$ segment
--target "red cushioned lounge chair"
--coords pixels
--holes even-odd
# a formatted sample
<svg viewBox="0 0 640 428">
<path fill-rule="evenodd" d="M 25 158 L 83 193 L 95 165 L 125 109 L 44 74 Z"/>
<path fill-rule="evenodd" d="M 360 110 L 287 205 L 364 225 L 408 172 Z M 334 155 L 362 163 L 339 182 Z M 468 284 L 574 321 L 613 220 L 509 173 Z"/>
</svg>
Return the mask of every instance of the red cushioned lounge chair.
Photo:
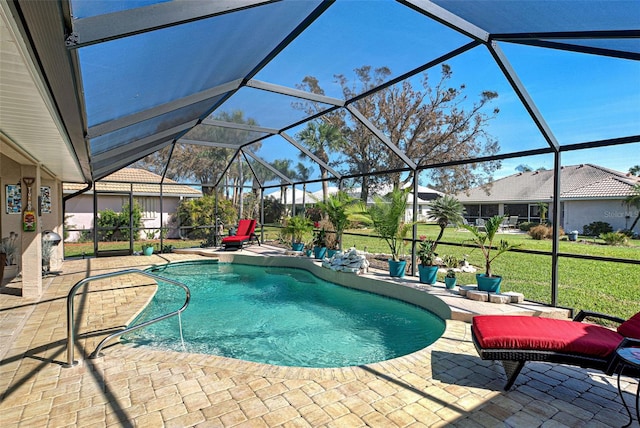
<svg viewBox="0 0 640 428">
<path fill-rule="evenodd" d="M 256 221 L 255 219 L 241 219 L 238 224 L 238 227 L 235 235 L 228 236 L 222 239 L 222 245 L 225 249 L 230 248 L 238 248 L 242 249 L 245 243 L 255 240 L 260 246 L 260 243 L 255 233 Z"/>
<path fill-rule="evenodd" d="M 640 347 L 640 311 L 627 321 L 620 318 L 593 312 L 581 311 L 572 321 L 538 317 L 507 315 L 483 315 L 475 316 L 472 321 L 472 336 L 473 342 L 482 360 L 501 360 L 507 376 L 507 382 L 504 389 L 509 390 L 527 361 L 539 361 L 575 365 L 599 370 L 609 375 L 616 373 L 619 369 L 616 349 L 623 347 Z M 615 330 L 582 321 L 588 317 L 600 318 L 620 323 L 619 327 Z M 624 375 L 639 375 L 626 369 Z"/>
</svg>

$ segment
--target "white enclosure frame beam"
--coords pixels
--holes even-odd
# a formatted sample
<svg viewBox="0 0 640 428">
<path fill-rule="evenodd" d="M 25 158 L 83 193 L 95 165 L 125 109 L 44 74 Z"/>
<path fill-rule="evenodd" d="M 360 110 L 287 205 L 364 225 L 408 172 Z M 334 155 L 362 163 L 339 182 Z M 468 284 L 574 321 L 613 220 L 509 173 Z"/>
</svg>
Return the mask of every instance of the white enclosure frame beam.
<svg viewBox="0 0 640 428">
<path fill-rule="evenodd" d="M 321 160 L 305 147 L 300 144 L 296 141 L 290 136 L 284 132 L 281 132 L 280 135 L 291 144 L 293 145 L 310 158 L 319 165 L 330 173 L 339 180 L 341 178 L 341 174 L 336 171 L 331 167 Z"/>
<path fill-rule="evenodd" d="M 218 0 L 214 1 L 178 1 L 162 3 L 100 15 L 83 18 L 72 21 L 73 32 L 66 37 L 65 43 L 68 48 L 76 49 L 81 47 L 117 39 L 200 20 L 274 2 L 280 0 Z"/>
<path fill-rule="evenodd" d="M 483 29 L 469 22 L 428 0 L 398 0 L 398 2 L 435 20 L 443 24 L 476 40 L 484 42 L 488 42 L 490 37 L 490 33 Z"/>
<path fill-rule="evenodd" d="M 270 128 L 250 125 L 239 123 L 230 122 L 214 119 L 205 119 L 200 123 L 207 125 L 216 126 L 226 128 L 242 130 L 261 133 L 265 133 L 273 135 L 278 134 L 279 130 L 274 128 Z"/>
<path fill-rule="evenodd" d="M 345 106 L 345 101 L 340 99 L 312 93 L 283 86 L 251 79 L 245 85 L 249 87 L 279 94 L 307 100 L 326 104 L 341 107 Z"/>
<path fill-rule="evenodd" d="M 287 184 L 292 185 L 293 181 L 288 177 L 283 174 L 271 165 L 258 156 L 254 153 L 250 151 L 247 151 L 241 150 L 241 153 L 248 155 L 268 169 L 279 177 L 287 182 Z"/>
<path fill-rule="evenodd" d="M 195 94 L 190 95 L 174 101 L 167 103 L 117 119 L 106 122 L 90 127 L 87 134 L 87 138 L 91 139 L 146 120 L 195 104 L 238 89 L 242 83 L 242 79 L 238 79 Z"/>
</svg>

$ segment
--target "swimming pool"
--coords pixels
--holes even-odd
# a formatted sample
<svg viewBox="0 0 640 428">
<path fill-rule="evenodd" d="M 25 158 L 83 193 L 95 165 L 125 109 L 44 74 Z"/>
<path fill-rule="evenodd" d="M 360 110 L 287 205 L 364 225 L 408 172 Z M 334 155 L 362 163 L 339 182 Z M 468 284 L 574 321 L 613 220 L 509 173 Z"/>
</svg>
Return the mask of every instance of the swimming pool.
<svg viewBox="0 0 640 428">
<path fill-rule="evenodd" d="M 443 320 L 429 311 L 401 301 L 340 286 L 320 279 L 303 269 L 253 266 L 234 263 L 176 263 L 152 269 L 157 274 L 183 282 L 191 288 L 192 302 L 182 315 L 182 329 L 187 352 L 211 354 L 274 365 L 323 368 L 351 366 L 386 360 L 411 353 L 430 345 L 442 335 L 445 325 Z M 182 351 L 178 319 L 174 317 L 127 335 L 122 340 L 138 345 Z M 132 325 L 176 309 L 183 303 L 183 293 L 174 287 L 161 284 L 152 301 Z"/>
</svg>

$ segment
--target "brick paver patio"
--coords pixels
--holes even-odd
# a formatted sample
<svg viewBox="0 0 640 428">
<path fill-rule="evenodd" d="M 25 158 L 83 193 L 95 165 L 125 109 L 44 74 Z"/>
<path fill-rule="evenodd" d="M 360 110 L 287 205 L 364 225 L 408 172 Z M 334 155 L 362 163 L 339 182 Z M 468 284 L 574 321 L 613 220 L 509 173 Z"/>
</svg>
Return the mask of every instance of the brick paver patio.
<svg viewBox="0 0 640 428">
<path fill-rule="evenodd" d="M 470 340 L 470 326 L 466 322 L 449 320 L 443 337 L 427 348 L 404 357 L 359 367 L 320 369 L 277 367 L 213 356 L 149 350 L 118 344 L 105 348 L 100 359 L 84 360 L 101 338 L 130 321 L 152 295 L 154 287 L 144 286 L 148 279 L 121 277 L 108 283 L 94 283 L 76 296 L 76 324 L 79 336 L 75 354 L 80 363 L 72 368 L 63 368 L 66 358 L 66 295 L 73 284 L 88 275 L 164 262 L 197 258 L 193 255 L 172 254 L 66 261 L 59 275 L 46 278 L 44 295 L 38 300 L 27 300 L 12 294 L 13 283 L 0 294 L 0 392 L 0 427 L 53 427 L 77 426 L 88 427 L 191 427 L 416 427 L 427 426 L 600 427 L 623 426 L 628 420 L 617 393 L 616 378 L 569 366 L 528 363 L 512 391 L 503 391 L 505 376 L 499 364 L 480 360 Z M 634 403 L 636 381 L 623 377 L 627 403 Z"/>
</svg>

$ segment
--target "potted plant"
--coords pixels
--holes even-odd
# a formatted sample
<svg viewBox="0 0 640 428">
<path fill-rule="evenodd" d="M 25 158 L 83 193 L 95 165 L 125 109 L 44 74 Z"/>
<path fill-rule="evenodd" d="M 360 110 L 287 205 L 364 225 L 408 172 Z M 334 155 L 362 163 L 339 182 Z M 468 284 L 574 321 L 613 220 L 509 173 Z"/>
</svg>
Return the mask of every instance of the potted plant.
<svg viewBox="0 0 640 428">
<path fill-rule="evenodd" d="M 153 254 L 154 250 L 154 245 L 152 244 L 142 244 L 142 248 L 143 254 L 147 256 L 151 256 Z"/>
<path fill-rule="evenodd" d="M 455 287 L 457 280 L 456 276 L 456 272 L 452 269 L 448 269 L 445 278 L 445 284 L 447 289 L 452 289 Z"/>
<path fill-rule="evenodd" d="M 411 225 L 403 223 L 407 205 L 407 197 L 408 191 L 399 189 L 395 189 L 383 197 L 379 196 L 375 196 L 372 204 L 366 211 L 371 221 L 374 231 L 388 244 L 391 254 L 391 259 L 389 259 L 389 269 L 391 277 L 403 277 L 406 269 L 406 260 L 401 260 L 399 256 L 401 248 L 404 248 L 404 238 Z"/>
<path fill-rule="evenodd" d="M 313 246 L 314 255 L 316 259 L 323 259 L 327 251 L 327 240 L 326 231 L 323 226 L 322 228 L 318 230 L 314 233 Z"/>
<path fill-rule="evenodd" d="M 321 209 L 327 216 L 333 227 L 335 232 L 336 250 L 342 250 L 342 238 L 344 230 L 346 229 L 350 222 L 350 209 L 355 206 L 360 200 L 353 198 L 343 191 L 339 191 L 335 194 L 329 195 L 326 200 L 317 203 L 317 207 Z"/>
<path fill-rule="evenodd" d="M 497 246 L 494 247 L 495 236 L 505 216 L 493 216 L 485 222 L 484 231 L 481 231 L 477 226 L 463 224 L 462 226 L 473 234 L 471 241 L 482 251 L 485 261 L 485 274 L 477 274 L 476 277 L 479 291 L 485 291 L 499 293 L 502 277 L 493 274 L 491 267 L 491 263 L 499 256 L 509 250 L 518 247 L 518 245 L 511 245 L 505 240 L 500 240 Z"/>
<path fill-rule="evenodd" d="M 305 233 L 310 233 L 313 229 L 313 225 L 310 220 L 303 215 L 297 215 L 299 216 L 287 217 L 283 231 L 286 235 L 291 237 L 292 243 L 292 249 L 295 251 L 302 251 L 304 248 L 304 241 L 303 241 Z"/>
<path fill-rule="evenodd" d="M 311 241 L 304 244 L 304 250 L 305 254 L 307 257 L 311 257 L 313 252 L 313 245 Z"/>
<path fill-rule="evenodd" d="M 436 245 L 435 241 L 429 240 L 425 235 L 420 236 L 420 241 L 417 253 L 420 263 L 418 267 L 420 282 L 428 284 L 435 284 L 437 278 L 438 266 L 434 264 L 435 258 L 438 255 L 434 252 Z"/>
<path fill-rule="evenodd" d="M 17 262 L 16 258 L 18 249 L 18 234 L 15 232 L 11 232 L 9 236 L 1 239 L 0 244 L 0 254 L 4 254 L 4 263 L 2 263 L 3 271 L 0 277 L 4 279 L 9 278 L 13 278 L 17 276 L 18 270 Z"/>
</svg>

